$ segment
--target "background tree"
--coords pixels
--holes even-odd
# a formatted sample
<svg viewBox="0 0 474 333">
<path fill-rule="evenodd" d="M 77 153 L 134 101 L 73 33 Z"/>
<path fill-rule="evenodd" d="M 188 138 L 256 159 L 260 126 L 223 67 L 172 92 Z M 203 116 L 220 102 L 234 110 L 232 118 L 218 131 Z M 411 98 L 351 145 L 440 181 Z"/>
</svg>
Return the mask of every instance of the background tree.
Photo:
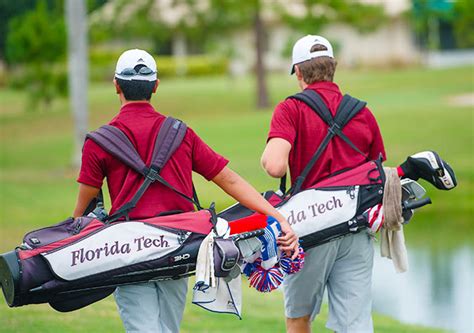
<svg viewBox="0 0 474 333">
<path fill-rule="evenodd" d="M 472 30 L 474 27 L 474 15 L 471 10 L 474 10 L 474 6 L 471 1 L 467 0 L 452 1 L 448 0 L 440 0 L 436 1 L 426 0 L 413 0 L 413 9 L 411 13 L 411 21 L 421 48 L 432 50 L 453 49 L 457 47 L 470 47 L 474 46 L 474 33 Z"/>
<path fill-rule="evenodd" d="M 8 65 L 16 67 L 13 84 L 27 90 L 30 96 L 28 109 L 35 109 L 41 104 L 47 108 L 55 96 L 67 94 L 66 73 L 60 64 L 64 61 L 66 48 L 65 43 L 66 39 L 64 22 L 54 9 L 49 9 L 45 0 L 39 0 L 35 8 L 11 19 L 9 23 L 6 44 L 6 57 Z"/>
<path fill-rule="evenodd" d="M 8 32 L 8 26 L 11 19 L 28 11 L 35 8 L 37 0 L 17 0 L 13 1 L 5 0 L 0 0 L 0 59 L 5 59 L 5 48 L 6 40 Z"/>
<path fill-rule="evenodd" d="M 33 110 L 42 105 L 46 110 L 56 96 L 65 96 L 70 88 L 75 131 L 75 152 L 73 156 L 73 165 L 78 167 L 81 148 L 87 128 L 87 85 L 88 79 L 87 72 L 87 22 L 85 14 L 86 6 L 92 11 L 103 4 L 106 0 L 77 0 L 67 1 L 69 7 L 65 6 L 64 0 L 43 0 L 35 1 L 19 0 L 1 4 L 8 14 L 17 16 L 8 16 L 8 20 L 5 54 L 10 71 L 10 85 L 27 90 L 29 94 L 28 110 Z M 66 67 L 66 28 L 64 16 L 65 7 L 70 8 L 69 42 L 69 76 Z M 4 30 L 4 21 L 0 26 Z M 68 76 L 70 81 L 68 86 Z"/>
<path fill-rule="evenodd" d="M 299 33 L 317 33 L 329 23 L 340 22 L 351 25 L 364 32 L 376 29 L 385 19 L 382 6 L 364 4 L 348 0 L 306 0 L 299 2 L 251 0 L 242 1 L 238 0 L 185 0 L 166 2 L 167 6 L 160 0 L 146 0 L 139 3 L 122 0 L 113 0 L 108 11 L 95 19 L 94 29 L 96 36 L 115 36 L 122 39 L 142 38 L 151 40 L 155 52 L 162 53 L 175 37 L 184 38 L 188 45 L 194 41 L 203 47 L 206 43 L 224 41 L 224 37 L 250 28 L 254 38 L 254 48 L 255 52 L 254 69 L 256 80 L 256 100 L 257 108 L 267 108 L 269 104 L 268 92 L 266 79 L 265 50 L 268 20 L 276 21 L 288 25 Z M 294 12 L 295 7 L 299 13 Z"/>
<path fill-rule="evenodd" d="M 474 48 L 474 1 L 468 0 L 459 0 L 454 3 L 454 13 L 452 23 L 453 21 L 455 35 L 458 43 L 460 47 L 470 48 Z"/>
<path fill-rule="evenodd" d="M 65 14 L 68 30 L 68 79 L 70 94 L 70 103 L 74 121 L 74 127 L 75 131 L 74 140 L 73 167 L 79 167 L 82 147 L 84 140 L 88 130 L 88 100 L 87 96 L 88 80 L 88 60 L 87 21 L 86 4 L 84 0 L 66 0 Z"/>
<path fill-rule="evenodd" d="M 224 1 L 220 0 L 210 0 L 208 9 L 201 18 L 202 29 L 207 32 L 207 38 L 222 38 L 223 35 L 227 35 L 250 28 L 252 32 L 254 43 L 255 58 L 254 63 L 254 73 L 256 80 L 256 105 L 258 109 L 268 108 L 270 105 L 267 84 L 267 79 L 265 61 L 265 46 L 267 43 L 265 22 L 263 17 L 264 13 L 272 11 L 274 4 L 258 0 L 249 0 L 245 1 L 231 0 Z"/>
<path fill-rule="evenodd" d="M 367 4 L 359 2 L 347 0 L 340 0 L 336 1 L 330 0 L 305 0 L 296 5 L 289 6 L 279 5 L 278 10 L 283 21 L 296 31 L 306 34 L 315 34 L 319 32 L 328 25 L 332 23 L 339 23 L 348 25 L 355 28 L 360 32 L 365 33 L 376 30 L 379 26 L 385 22 L 386 18 L 383 7 L 380 5 Z"/>
<path fill-rule="evenodd" d="M 203 2 L 196 0 L 165 1 L 153 0 L 145 0 L 138 2 L 131 2 L 127 0 L 111 0 L 100 10 L 91 15 L 90 19 L 91 31 L 91 38 L 93 43 L 99 43 L 103 41 L 118 40 L 124 41 L 128 44 L 134 44 L 138 41 L 148 41 L 151 47 L 150 51 L 157 54 L 171 54 L 176 46 L 173 41 L 183 39 L 187 45 L 197 45 L 206 40 L 206 32 L 202 24 L 202 16 L 207 7 L 202 6 Z"/>
<path fill-rule="evenodd" d="M 305 34 L 317 34 L 330 23 L 338 22 L 350 25 L 362 32 L 373 31 L 384 22 L 385 18 L 382 6 L 365 4 L 349 0 L 306 0 L 298 2 L 277 1 L 269 2 L 258 0 L 241 1 L 233 0 L 224 1 L 218 0 L 210 0 L 211 5 L 204 20 L 207 32 L 213 32 L 220 36 L 224 33 L 233 32 L 250 27 L 252 28 L 255 42 L 255 72 L 257 84 L 257 108 L 265 108 L 269 107 L 265 60 L 265 50 L 267 31 L 266 22 L 263 17 L 286 24 L 300 35 Z"/>
</svg>

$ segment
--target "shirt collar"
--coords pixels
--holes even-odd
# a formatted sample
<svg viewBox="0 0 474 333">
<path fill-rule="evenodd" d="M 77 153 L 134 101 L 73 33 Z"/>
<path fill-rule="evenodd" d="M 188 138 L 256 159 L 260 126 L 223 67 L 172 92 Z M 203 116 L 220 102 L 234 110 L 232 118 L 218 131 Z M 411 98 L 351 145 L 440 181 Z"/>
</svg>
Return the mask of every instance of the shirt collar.
<svg viewBox="0 0 474 333">
<path fill-rule="evenodd" d="M 321 89 L 326 90 L 328 90 L 334 92 L 340 92 L 338 85 L 333 82 L 325 81 L 318 81 L 308 85 L 306 89 L 321 90 Z"/>
</svg>

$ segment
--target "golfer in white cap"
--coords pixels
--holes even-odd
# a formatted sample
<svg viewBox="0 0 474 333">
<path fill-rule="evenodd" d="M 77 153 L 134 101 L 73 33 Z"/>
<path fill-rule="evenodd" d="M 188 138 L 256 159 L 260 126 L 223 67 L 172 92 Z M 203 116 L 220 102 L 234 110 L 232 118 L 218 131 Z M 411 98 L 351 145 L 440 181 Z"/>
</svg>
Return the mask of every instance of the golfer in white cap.
<svg viewBox="0 0 474 333">
<path fill-rule="evenodd" d="M 229 161 L 212 150 L 189 126 L 181 144 L 171 157 L 168 164 L 161 170 L 160 175 L 175 188 L 189 196 L 193 194 L 192 175 L 193 171 L 213 182 L 235 199 L 250 209 L 276 218 L 281 226 L 283 234 L 279 239 L 280 249 L 289 252 L 296 251 L 298 247 L 298 239 L 283 216 L 272 206 L 252 187 L 237 174 L 227 167 Z M 144 50 L 133 49 L 124 52 L 118 59 L 115 72 L 114 85 L 121 103 L 120 111 L 109 124 L 122 130 L 135 147 L 144 161 L 150 161 L 157 134 L 167 116 L 156 111 L 150 102 L 152 95 L 158 89 L 157 67 L 154 58 Z M 119 309 L 120 316 L 127 332 L 151 332 L 178 333 L 185 305 L 187 289 L 187 277 L 178 280 L 154 281 L 117 287 L 114 295 Z M 133 171 L 126 165 L 105 151 L 92 140 L 86 140 L 83 150 L 81 170 L 78 179 L 80 186 L 74 217 L 82 216 L 90 201 L 96 197 L 106 177 L 112 205 L 111 215 L 131 199 L 143 182 L 141 175 Z M 149 186 L 129 215 L 130 220 L 154 217 L 165 212 L 176 211 L 188 212 L 194 209 L 192 204 L 159 182 L 155 182 Z"/>
<path fill-rule="evenodd" d="M 306 251 L 304 268 L 299 273 L 286 277 L 284 283 L 285 309 L 287 320 L 287 331 L 294 333 L 311 332 L 311 323 L 319 313 L 324 291 L 327 286 L 329 302 L 329 314 L 327 328 L 337 332 L 372 332 L 371 307 L 371 282 L 373 259 L 372 239 L 365 230 L 357 234 L 352 234 Z M 276 106 L 272 119 L 266 147 L 262 156 L 262 165 L 269 175 L 278 178 L 284 176 L 289 168 L 293 185 L 306 166 L 326 135 L 328 127 L 320 117 L 311 108 L 301 101 L 294 99 L 287 99 Z M 294 46 L 290 73 L 295 75 L 301 90 L 311 89 L 317 93 L 334 116 L 343 96 L 339 88 L 333 81 L 336 65 L 331 44 L 325 37 L 309 35 L 298 40 Z M 302 184 L 302 189 L 309 188 L 320 180 L 343 170 L 353 168 L 365 162 L 365 158 L 341 139 L 335 137 L 328 145 Z M 363 108 L 344 128 L 343 133 L 370 159 L 377 159 L 381 153 L 385 158 L 385 153 L 382 138 L 376 121 L 369 109 Z"/>
</svg>

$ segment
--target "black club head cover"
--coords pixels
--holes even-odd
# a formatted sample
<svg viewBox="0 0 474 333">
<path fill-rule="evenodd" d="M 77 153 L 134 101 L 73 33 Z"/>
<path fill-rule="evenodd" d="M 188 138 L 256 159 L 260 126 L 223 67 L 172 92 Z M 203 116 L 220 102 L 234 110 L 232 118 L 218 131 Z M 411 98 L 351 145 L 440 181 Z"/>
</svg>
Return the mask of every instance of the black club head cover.
<svg viewBox="0 0 474 333">
<path fill-rule="evenodd" d="M 429 182 L 439 189 L 444 190 L 450 190 L 456 187 L 457 183 L 454 171 L 447 162 L 443 161 L 437 153 L 433 151 L 425 151 L 410 156 L 400 166 L 404 173 L 404 177 L 416 180 L 421 178 Z"/>
</svg>

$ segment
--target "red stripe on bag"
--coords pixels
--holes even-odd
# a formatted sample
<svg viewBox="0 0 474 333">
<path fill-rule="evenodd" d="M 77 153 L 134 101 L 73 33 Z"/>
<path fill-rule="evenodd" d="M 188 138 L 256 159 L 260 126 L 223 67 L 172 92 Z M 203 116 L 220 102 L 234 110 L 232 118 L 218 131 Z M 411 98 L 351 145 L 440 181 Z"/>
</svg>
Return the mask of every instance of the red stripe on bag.
<svg viewBox="0 0 474 333">
<path fill-rule="evenodd" d="M 380 177 L 380 173 L 377 167 L 377 164 L 373 161 L 369 161 L 353 169 L 349 170 L 337 175 L 329 177 L 319 182 L 310 188 L 319 188 L 337 186 L 347 186 L 364 185 L 368 185 L 378 183 L 379 185 L 382 181 Z M 374 179 L 379 179 L 376 181 L 372 180 Z"/>
<path fill-rule="evenodd" d="M 267 216 L 257 213 L 250 216 L 233 221 L 229 222 L 230 230 L 230 234 L 237 234 L 256 230 L 265 228 L 267 225 Z"/>
</svg>

